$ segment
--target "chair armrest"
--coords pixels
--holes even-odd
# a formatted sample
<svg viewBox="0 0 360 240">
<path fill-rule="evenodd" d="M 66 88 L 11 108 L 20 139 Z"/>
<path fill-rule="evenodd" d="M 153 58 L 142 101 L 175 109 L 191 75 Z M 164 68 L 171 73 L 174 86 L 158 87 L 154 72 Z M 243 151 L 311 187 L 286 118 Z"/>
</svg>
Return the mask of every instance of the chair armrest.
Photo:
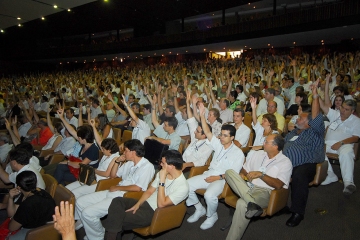
<svg viewBox="0 0 360 240">
<path fill-rule="evenodd" d="M 246 154 L 252 149 L 249 147 L 243 147 L 241 148 L 240 149 L 244 152 L 242 153 Z"/>
<path fill-rule="evenodd" d="M 111 179 L 103 179 L 97 182 L 97 186 L 95 190 L 96 191 L 98 191 L 109 190 L 111 186 L 115 186 L 123 179 L 121 178 L 115 178 Z"/>
<path fill-rule="evenodd" d="M 284 188 L 280 188 L 282 189 L 275 189 L 271 191 L 271 193 L 268 206 L 266 210 L 266 215 L 271 216 L 275 214 L 277 212 L 284 208 L 287 204 L 289 192 L 289 190 Z"/>
<path fill-rule="evenodd" d="M 140 192 L 126 192 L 123 196 L 123 197 L 137 199 L 135 200 L 139 200 L 144 192 L 142 191 L 138 191 Z"/>
<path fill-rule="evenodd" d="M 45 225 L 31 230 L 27 232 L 25 240 L 29 240 L 50 239 L 53 240 L 61 240 L 61 236 L 55 228 L 53 223 L 49 223 Z"/>
<path fill-rule="evenodd" d="M 192 167 L 190 170 L 189 177 L 187 178 L 190 178 L 194 176 L 200 175 L 201 174 L 207 170 L 209 166 L 204 165 L 206 166 L 196 167 Z"/>
<path fill-rule="evenodd" d="M 318 185 L 319 185 L 326 179 L 327 175 L 328 165 L 328 161 L 323 161 L 322 163 L 318 163 L 316 166 L 316 173 L 314 177 L 314 179 L 310 184 L 309 182 L 309 186 Z"/>
<path fill-rule="evenodd" d="M 52 150 L 41 150 L 41 152 L 39 156 L 40 157 L 44 157 L 50 154 L 53 154 L 55 152 Z"/>
<path fill-rule="evenodd" d="M 185 205 L 185 200 L 177 205 L 170 206 L 162 208 L 157 208 L 152 219 L 152 222 L 150 227 L 150 231 L 151 235 L 155 235 L 161 232 L 165 231 L 181 226 L 184 217 L 187 209 Z"/>
<path fill-rule="evenodd" d="M 61 154 L 54 154 L 49 161 L 49 164 L 48 165 L 52 164 L 56 164 L 64 160 L 65 158 L 65 156 Z"/>
</svg>

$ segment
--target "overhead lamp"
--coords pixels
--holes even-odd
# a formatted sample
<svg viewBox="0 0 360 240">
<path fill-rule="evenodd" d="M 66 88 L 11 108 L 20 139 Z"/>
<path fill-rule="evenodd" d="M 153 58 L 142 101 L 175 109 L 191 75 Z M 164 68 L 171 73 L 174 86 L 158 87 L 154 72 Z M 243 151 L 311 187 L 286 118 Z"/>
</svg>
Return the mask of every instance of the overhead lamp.
<svg viewBox="0 0 360 240">
<path fill-rule="evenodd" d="M 21 20 L 21 18 L 19 17 L 17 17 L 17 20 Z"/>
<path fill-rule="evenodd" d="M 59 7 L 56 5 L 53 6 L 55 9 Z"/>
<path fill-rule="evenodd" d="M 0 31 L 2 33 L 4 33 L 4 30 L 2 28 Z"/>
<path fill-rule="evenodd" d="M 19 27 L 23 26 L 21 25 L 23 24 L 18 24 Z"/>
<path fill-rule="evenodd" d="M 41 20 L 45 20 L 45 17 L 41 17 Z"/>
<path fill-rule="evenodd" d="M 71 12 L 71 9 L 67 9 L 68 12 Z"/>
<path fill-rule="evenodd" d="M 270 44 L 267 45 L 270 46 Z"/>
</svg>

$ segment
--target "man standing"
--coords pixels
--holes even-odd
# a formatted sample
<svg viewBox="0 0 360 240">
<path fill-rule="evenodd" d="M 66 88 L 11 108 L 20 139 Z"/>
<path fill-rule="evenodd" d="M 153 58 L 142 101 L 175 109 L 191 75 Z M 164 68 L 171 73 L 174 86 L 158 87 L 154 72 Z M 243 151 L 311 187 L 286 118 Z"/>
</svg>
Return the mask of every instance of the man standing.
<svg viewBox="0 0 360 240">
<path fill-rule="evenodd" d="M 292 170 L 292 165 L 289 159 L 281 153 L 284 146 L 284 139 L 279 135 L 273 134 L 266 137 L 263 146 L 264 150 L 256 151 L 245 163 L 241 170 L 240 175 L 236 172 L 232 170 L 226 170 L 226 180 L 234 192 L 240 197 L 237 202 L 236 206 L 236 210 L 233 216 L 232 224 L 226 239 L 228 240 L 241 239 L 250 221 L 250 217 L 259 216 L 262 214 L 262 209 L 267 207 L 270 197 L 271 191 L 274 189 L 288 188 Z"/>
<path fill-rule="evenodd" d="M 326 147 L 326 152 L 338 154 L 339 156 L 340 167 L 344 185 L 343 193 L 346 195 L 352 194 L 356 189 L 353 178 L 354 172 L 354 160 L 355 156 L 354 149 L 354 144 L 359 140 L 360 134 L 360 119 L 353 114 L 358 104 L 353 100 L 348 99 L 343 103 L 339 112 L 323 105 L 322 110 L 326 115 L 330 122 L 325 139 Z M 332 169 L 331 164 L 329 164 L 327 178 L 321 185 L 325 185 L 338 180 Z"/>
<path fill-rule="evenodd" d="M 317 86 L 320 80 L 317 80 L 312 86 L 313 100 L 311 113 L 304 112 L 300 114 L 296 122 L 296 128 L 286 135 L 285 141 L 286 141 L 283 152 L 291 161 L 293 166 L 291 195 L 291 205 L 290 209 L 292 215 L 285 224 L 290 227 L 295 227 L 303 220 L 308 196 L 308 185 L 314 178 L 316 171 L 316 164 L 323 161 L 325 157 L 324 148 L 324 137 L 325 129 L 322 114 L 320 113 L 319 100 L 319 96 L 317 93 Z"/>
<path fill-rule="evenodd" d="M 204 216 L 206 214 L 207 218 L 200 227 L 201 229 L 205 230 L 211 228 L 218 219 L 217 213 L 216 212 L 218 204 L 218 196 L 223 190 L 225 183 L 224 179 L 225 171 L 231 169 L 238 173 L 242 167 L 244 160 L 244 154 L 233 142 L 236 131 L 235 127 L 231 125 L 223 125 L 218 139 L 213 135 L 208 127 L 205 118 L 205 108 L 203 104 L 200 104 L 199 107 L 202 127 L 204 132 L 208 139 L 207 143 L 214 149 L 215 153 L 208 170 L 201 175 L 195 176 L 187 180 L 190 188 L 189 196 L 186 202 L 188 207 L 194 205 L 196 209 L 195 213 L 186 220 L 190 223 L 198 221 L 200 217 Z M 198 189 L 206 189 L 204 196 L 207 206 L 207 210 L 203 206 L 194 192 Z"/>
<path fill-rule="evenodd" d="M 162 155 L 161 164 L 162 168 L 159 172 L 149 188 L 143 194 L 139 201 L 129 198 L 114 198 L 108 210 L 109 213 L 107 219 L 102 223 L 107 232 L 105 240 L 115 240 L 118 232 L 125 230 L 130 230 L 134 228 L 145 227 L 150 225 L 155 211 L 156 209 L 179 204 L 188 196 L 189 187 L 183 174 L 182 173 L 182 166 L 183 162 L 180 152 L 173 150 L 167 150 Z"/>
</svg>

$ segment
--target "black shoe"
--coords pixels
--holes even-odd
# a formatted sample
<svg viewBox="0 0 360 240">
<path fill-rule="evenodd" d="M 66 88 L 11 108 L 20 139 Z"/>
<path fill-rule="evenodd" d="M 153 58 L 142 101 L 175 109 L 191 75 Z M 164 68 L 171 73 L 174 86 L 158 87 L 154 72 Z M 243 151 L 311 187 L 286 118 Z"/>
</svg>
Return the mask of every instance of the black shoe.
<svg viewBox="0 0 360 240">
<path fill-rule="evenodd" d="M 260 206 L 255 203 L 251 202 L 249 202 L 247 206 L 247 212 L 245 214 L 246 217 L 249 218 L 256 217 L 260 216 L 263 212 L 263 210 Z"/>
<path fill-rule="evenodd" d="M 286 225 L 290 227 L 295 227 L 299 225 L 300 223 L 304 218 L 305 217 L 301 214 L 296 213 L 292 213 L 292 216 L 287 220 Z"/>
</svg>

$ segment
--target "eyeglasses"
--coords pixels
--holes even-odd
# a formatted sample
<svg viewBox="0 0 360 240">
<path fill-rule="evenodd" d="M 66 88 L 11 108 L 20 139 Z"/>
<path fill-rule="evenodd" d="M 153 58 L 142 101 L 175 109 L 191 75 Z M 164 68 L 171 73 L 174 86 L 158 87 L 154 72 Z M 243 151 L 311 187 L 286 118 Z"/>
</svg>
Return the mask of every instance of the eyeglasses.
<svg viewBox="0 0 360 240">
<path fill-rule="evenodd" d="M 230 135 L 224 134 L 219 134 L 218 137 L 230 137 Z"/>
</svg>

